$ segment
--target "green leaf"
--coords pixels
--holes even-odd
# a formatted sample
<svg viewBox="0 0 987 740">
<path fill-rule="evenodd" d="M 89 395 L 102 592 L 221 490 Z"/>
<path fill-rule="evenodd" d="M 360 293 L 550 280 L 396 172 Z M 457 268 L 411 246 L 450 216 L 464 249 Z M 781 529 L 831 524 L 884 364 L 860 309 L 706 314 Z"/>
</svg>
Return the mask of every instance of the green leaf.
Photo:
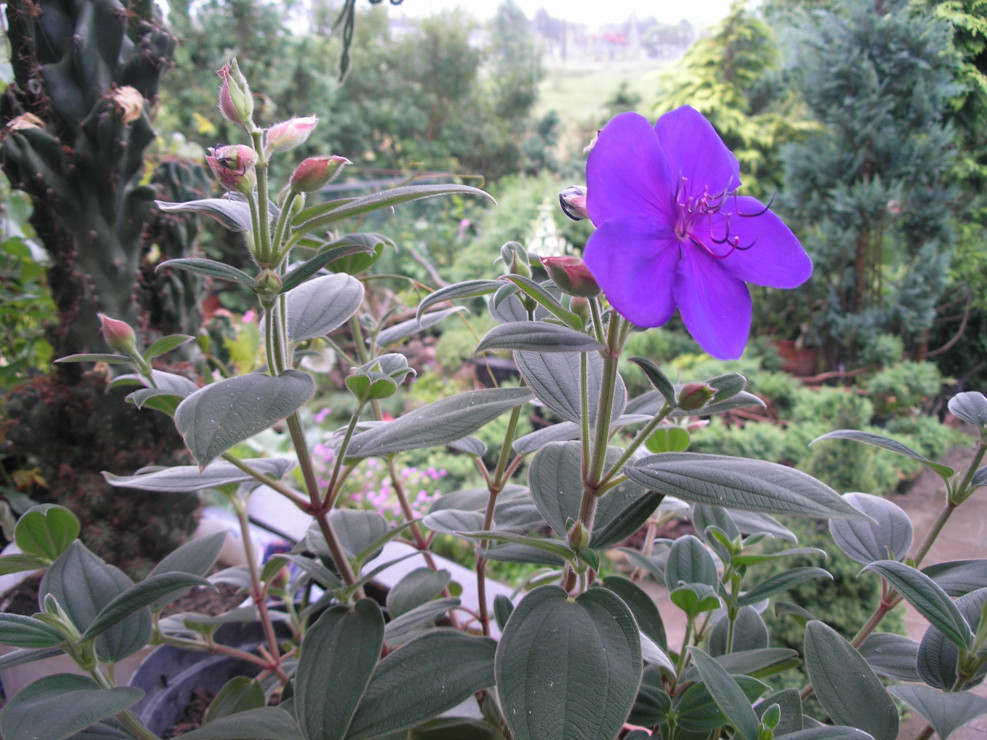
<svg viewBox="0 0 987 740">
<path fill-rule="evenodd" d="M 697 647 L 691 645 L 688 649 L 705 684 L 716 704 L 741 737 L 751 740 L 757 740 L 759 731 L 759 722 L 748 699 L 737 683 L 720 664 Z"/>
<path fill-rule="evenodd" d="M 194 586 L 203 586 L 214 588 L 210 582 L 202 577 L 185 573 L 163 573 L 159 575 L 150 576 L 143 581 L 128 588 L 117 596 L 101 609 L 82 636 L 82 640 L 93 639 L 142 609 L 163 600 L 166 604 Z"/>
<path fill-rule="evenodd" d="M 35 556 L 19 554 L 12 554 L 0 557 L 0 576 L 20 572 L 32 570 L 37 570 L 46 567 L 50 561 Z"/>
<path fill-rule="evenodd" d="M 364 295 L 364 287 L 360 281 L 347 274 L 340 273 L 316 278 L 303 283 L 286 293 L 288 325 L 288 334 L 291 341 L 298 342 L 327 335 L 347 321 L 360 308 Z"/>
<path fill-rule="evenodd" d="M 124 355 L 101 353 L 86 353 L 82 354 L 76 354 L 63 357 L 54 360 L 55 364 L 69 363 L 92 362 L 100 362 L 112 365 L 128 365 L 133 363 L 133 359 Z"/>
<path fill-rule="evenodd" d="M 531 399 L 532 391 L 526 388 L 498 388 L 465 392 L 445 398 L 414 410 L 391 422 L 383 423 L 353 437 L 346 451 L 346 459 L 379 456 L 414 449 L 420 449 L 451 443 L 470 434 L 510 409 Z"/>
<path fill-rule="evenodd" d="M 306 261 L 292 265 L 282 280 L 281 292 L 285 293 L 300 285 L 324 267 L 341 260 L 347 260 L 352 263 L 358 260 L 373 260 L 382 252 L 385 245 L 394 246 L 393 242 L 379 234 L 368 233 L 347 235 L 328 244 L 318 247 L 318 253 Z M 354 274 L 350 269 L 337 269 L 336 272 Z M 345 268 L 349 266 L 342 263 L 341 267 Z"/>
<path fill-rule="evenodd" d="M 532 500 L 545 520 L 557 535 L 564 538 L 571 523 L 579 519 L 583 488 L 581 472 L 581 443 L 573 441 L 552 443 L 539 450 L 532 460 L 529 470 L 528 479 Z M 641 487 L 625 481 L 598 500 L 595 529 L 604 531 L 608 545 L 612 539 L 612 533 L 607 533 L 607 528 L 623 524 L 622 515 L 628 507 L 643 498 L 647 499 L 645 509 L 649 504 L 652 509 L 645 514 L 645 519 L 657 506 L 660 500 Z M 621 450 L 611 446 L 606 453 L 606 465 L 613 465 L 621 455 Z M 595 531 L 590 547 L 602 547 Z"/>
<path fill-rule="evenodd" d="M 878 675 L 905 682 L 917 682 L 921 680 L 917 671 L 918 642 L 902 635 L 887 633 L 872 633 L 857 649 Z"/>
<path fill-rule="evenodd" d="M 822 518 L 862 519 L 866 516 L 853 507 L 831 488 L 801 471 L 771 462 L 726 456 L 691 453 L 663 453 L 642 458 L 626 466 L 623 473 L 630 479 L 647 488 L 692 502 L 758 512 Z"/>
<path fill-rule="evenodd" d="M 376 602 L 362 598 L 354 607 L 335 606 L 330 609 L 305 633 L 295 680 L 295 712 L 306 740 L 343 740 L 377 666 L 384 637 L 384 619 Z"/>
<path fill-rule="evenodd" d="M 718 659 L 725 654 L 740 654 L 746 652 L 768 648 L 769 640 L 767 627 L 760 615 L 752 606 L 744 605 L 738 609 L 732 624 L 732 643 L 728 644 L 730 640 L 731 621 L 726 613 L 718 618 L 708 639 L 706 651 L 713 657 Z M 740 672 L 731 669 L 731 673 Z"/>
<path fill-rule="evenodd" d="M 676 407 L 676 393 L 674 385 L 654 362 L 642 357 L 630 357 L 629 360 L 639 366 L 645 374 L 649 381 L 654 386 L 664 399 L 670 408 Z"/>
<path fill-rule="evenodd" d="M 581 358 L 585 358 L 587 365 L 587 381 L 589 424 L 594 425 L 598 410 L 604 363 L 598 353 L 523 352 L 515 352 L 515 361 L 519 371 L 527 384 L 532 388 L 538 400 L 562 418 L 579 424 L 582 416 L 582 397 L 580 375 Z M 618 374 L 613 399 L 613 418 L 618 418 L 626 406 L 627 392 L 622 379 Z"/>
<path fill-rule="evenodd" d="M 630 609 L 641 632 L 659 646 L 662 650 L 667 651 L 667 641 L 663 621 L 657 606 L 651 596 L 633 582 L 620 576 L 607 576 L 593 585 L 606 588 L 616 594 Z"/>
<path fill-rule="evenodd" d="M 496 664 L 497 686 L 507 723 L 515 740 L 609 740 L 616 738 L 634 703 L 642 673 L 640 640 L 636 623 L 624 602 L 607 589 L 590 589 L 573 601 L 559 587 L 547 586 L 533 590 L 517 605 L 506 626 L 497 650 Z"/>
<path fill-rule="evenodd" d="M 840 549 L 852 560 L 865 565 L 874 561 L 889 559 L 899 560 L 905 557 L 912 543 L 913 529 L 908 515 L 894 503 L 880 497 L 862 493 L 847 493 L 843 497 L 873 521 L 858 521 L 836 520 L 830 522 L 830 532 Z"/>
<path fill-rule="evenodd" d="M 987 427 L 987 399 L 982 393 L 974 391 L 960 393 L 952 397 L 948 403 L 948 410 L 957 417 L 979 428 Z"/>
<path fill-rule="evenodd" d="M 460 536 L 477 540 L 496 540 L 539 550 L 550 554 L 559 560 L 548 561 L 552 563 L 560 561 L 575 562 L 576 554 L 562 540 L 545 538 L 541 536 L 526 535 L 508 531 L 487 530 L 468 532 L 457 532 Z"/>
<path fill-rule="evenodd" d="M 288 712 L 275 707 L 264 707 L 227 716 L 181 736 L 190 740 L 305 740 L 296 722 Z"/>
<path fill-rule="evenodd" d="M 583 332 L 564 326 L 537 321 L 524 321 L 500 324 L 494 327 L 482 338 L 475 351 L 477 353 L 499 349 L 552 353 L 566 353 L 599 351 L 605 348 L 599 342 Z"/>
<path fill-rule="evenodd" d="M 263 687 L 260 681 L 243 675 L 238 675 L 229 680 L 220 690 L 210 704 L 206 712 L 204 723 L 208 724 L 240 712 L 248 711 L 266 706 L 266 700 Z"/>
<path fill-rule="evenodd" d="M 0 733 L 7 740 L 63 740 L 99 721 L 125 710 L 141 699 L 143 692 L 135 688 L 102 689 L 89 677 L 66 674 L 56 674 L 39 679 L 26 687 L 9 701 L 0 713 Z"/>
<path fill-rule="evenodd" d="M 5 670 L 12 667 L 26 664 L 51 657 L 64 654 L 60 647 L 48 647 L 50 648 L 30 649 L 17 649 L 0 656 L 0 670 Z"/>
<path fill-rule="evenodd" d="M 518 287 L 523 292 L 534 300 L 570 328 L 578 331 L 582 329 L 583 322 L 579 316 L 562 305 L 550 291 L 546 289 L 544 285 L 529 278 L 514 274 L 503 275 L 503 280 L 509 281 Z"/>
<path fill-rule="evenodd" d="M 308 374 L 293 370 L 288 370 L 278 376 L 252 373 L 219 381 L 198 390 L 183 400 L 176 410 L 175 423 L 189 450 L 200 466 L 204 467 L 216 457 L 241 442 L 268 428 L 300 408 L 313 394 L 315 387 L 313 379 Z"/>
<path fill-rule="evenodd" d="M 714 657 L 716 661 L 731 675 L 748 675 L 754 678 L 763 678 L 783 672 L 799 665 L 800 661 L 797 651 L 786 648 L 773 648 L 767 647 L 730 653 Z M 684 681 L 695 681 L 700 677 L 694 667 L 690 667 L 683 676 Z"/>
<path fill-rule="evenodd" d="M 423 314 L 416 318 L 401 322 L 382 331 L 376 336 L 376 346 L 384 347 L 402 340 L 437 324 L 449 316 L 459 314 L 467 309 L 461 307 L 454 307 Z"/>
<path fill-rule="evenodd" d="M 443 195 L 474 195 L 492 199 L 488 194 L 481 190 L 467 186 L 452 184 L 426 184 L 403 186 L 342 202 L 336 201 L 311 207 L 302 211 L 292 219 L 292 226 L 295 234 L 303 234 L 317 230 L 322 230 L 341 220 L 416 200 Z"/>
<path fill-rule="evenodd" d="M 422 605 L 439 595 L 448 584 L 451 579 L 450 573 L 445 570 L 435 571 L 428 567 L 421 567 L 413 570 L 407 574 L 389 590 L 386 600 L 389 615 L 393 619 Z"/>
<path fill-rule="evenodd" d="M 494 653 L 497 645 L 491 640 L 451 630 L 437 630 L 420 636 L 391 653 L 378 664 L 346 736 L 347 740 L 375 737 L 402 730 L 432 718 L 454 707 L 477 692 L 494 685 Z"/>
<path fill-rule="evenodd" d="M 930 625 L 920 641 L 916 666 L 922 681 L 937 688 L 951 691 L 956 689 L 955 685 L 957 680 L 960 655 L 959 648 L 939 629 L 934 625 Z M 979 624 L 987 598 L 987 589 L 979 589 L 956 599 L 955 604 L 968 624 Z M 982 682 L 987 670 L 987 665 L 983 665 L 970 677 L 964 680 L 963 688 L 970 688 Z"/>
<path fill-rule="evenodd" d="M 941 739 L 945 740 L 955 731 L 977 718 L 987 713 L 987 699 L 970 693 L 944 692 L 923 685 L 901 685 L 891 687 L 889 691 L 919 712 L 929 723 Z"/>
<path fill-rule="evenodd" d="M 39 620 L 26 616 L 10 613 L 0 613 L 0 644 L 23 648 L 43 648 L 59 646 L 64 640 L 61 634 L 53 627 Z"/>
<path fill-rule="evenodd" d="M 813 728 L 776 736 L 776 740 L 821 740 L 875 740 L 872 736 L 866 732 L 848 726 L 823 726 L 817 728 Z"/>
<path fill-rule="evenodd" d="M 504 736 L 499 730 L 483 721 L 465 718 L 453 717 L 441 717 L 424 723 L 411 729 L 407 740 L 465 740 L 504 740 Z"/>
<path fill-rule="evenodd" d="M 897 740 L 899 721 L 897 708 L 877 676 L 857 650 L 844 638 L 831 628 L 819 621 L 811 621 L 806 627 L 804 647 L 805 664 L 815 694 L 823 708 L 836 724 L 842 724 L 865 730 L 876 740 Z"/>
<path fill-rule="evenodd" d="M 835 439 L 842 439 L 860 442 L 883 448 L 920 462 L 938 474 L 946 481 L 953 475 L 954 471 L 949 467 L 930 460 L 903 444 L 892 439 L 873 433 L 847 429 L 841 429 L 822 435 L 811 442 L 810 446 L 822 440 Z"/>
<path fill-rule="evenodd" d="M 673 701 L 673 709 L 678 717 L 677 724 L 681 729 L 697 732 L 707 733 L 724 725 L 728 720 L 718 706 L 705 683 L 696 683 L 678 694 Z M 739 675 L 731 677 L 751 704 L 758 697 L 768 690 L 767 684 L 748 676 Z"/>
<path fill-rule="evenodd" d="M 149 362 L 153 359 L 158 357 L 195 339 L 193 336 L 175 334 L 163 337 L 146 349 L 143 355 L 145 360 Z"/>
<path fill-rule="evenodd" d="M 972 591 L 987 587 L 987 560 L 983 559 L 951 561 L 939 563 L 922 568 L 922 572 L 931 578 L 950 596 L 962 596 Z"/>
<path fill-rule="evenodd" d="M 692 618 L 701 613 L 716 610 L 722 605 L 715 589 L 705 584 L 696 583 L 694 584 L 683 584 L 670 591 L 669 597 L 672 603 Z"/>
<path fill-rule="evenodd" d="M 14 540 L 23 553 L 41 560 L 46 564 L 55 561 L 78 537 L 80 530 L 79 520 L 69 509 L 55 504 L 42 504 L 31 508 L 21 516 L 16 525 L 14 533 Z"/>
<path fill-rule="evenodd" d="M 176 258 L 159 263 L 155 271 L 177 268 L 216 279 L 239 284 L 254 290 L 255 279 L 241 270 L 221 262 L 203 258 Z"/>
<path fill-rule="evenodd" d="M 481 279 L 462 282 L 444 287 L 432 293 L 421 301 L 417 309 L 416 318 L 420 318 L 428 308 L 439 303 L 456 300 L 474 298 L 493 293 L 501 287 L 502 283 L 496 280 L 485 280 Z"/>
<path fill-rule="evenodd" d="M 461 600 L 455 597 L 447 597 L 426 602 L 406 612 L 387 623 L 385 630 L 385 638 L 389 646 L 397 646 L 405 644 L 422 633 L 434 629 L 434 622 L 445 615 L 461 606 Z"/>
<path fill-rule="evenodd" d="M 892 585 L 914 608 L 947 636 L 953 643 L 962 648 L 967 649 L 973 644 L 973 634 L 968 623 L 952 600 L 931 578 L 913 567 L 896 561 L 884 560 L 871 563 L 862 570 L 875 570 Z"/>
<path fill-rule="evenodd" d="M 43 578 L 39 593 L 43 596 L 49 594 L 53 596 L 80 632 L 86 632 L 99 613 L 117 597 L 133 585 L 131 579 L 119 569 L 104 562 L 77 541 L 50 566 Z M 141 649 L 151 637 L 151 623 L 149 610 L 141 610 L 97 637 L 95 645 L 97 655 L 101 660 L 117 662 Z"/>
<path fill-rule="evenodd" d="M 202 199 L 178 203 L 155 201 L 159 209 L 167 213 L 199 213 L 210 217 L 220 222 L 223 226 L 232 231 L 244 232 L 251 230 L 251 218 L 248 204 L 243 198 L 216 198 Z"/>
<path fill-rule="evenodd" d="M 686 535 L 675 540 L 668 554 L 665 566 L 665 583 L 667 588 L 672 591 L 682 584 L 703 584 L 716 590 L 720 582 L 715 562 L 709 552 L 699 539 L 692 535 Z"/>
<path fill-rule="evenodd" d="M 789 569 L 760 583 L 739 597 L 737 604 L 741 606 L 754 604 L 772 595 L 788 590 L 801 583 L 816 578 L 826 578 L 833 581 L 833 575 L 822 568 L 814 567 L 799 567 Z"/>
<path fill-rule="evenodd" d="M 166 493 L 176 493 L 196 491 L 255 480 L 253 476 L 227 461 L 214 461 L 201 469 L 196 466 L 179 466 L 142 472 L 129 476 L 119 476 L 104 471 L 103 476 L 111 486 Z M 240 461 L 251 469 L 274 480 L 279 480 L 295 465 L 293 461 L 283 458 L 257 458 Z"/>
<path fill-rule="evenodd" d="M 689 448 L 691 440 L 689 433 L 681 427 L 669 427 L 661 426 L 654 430 L 645 443 L 647 449 L 652 453 L 671 452 L 681 452 Z"/>
</svg>

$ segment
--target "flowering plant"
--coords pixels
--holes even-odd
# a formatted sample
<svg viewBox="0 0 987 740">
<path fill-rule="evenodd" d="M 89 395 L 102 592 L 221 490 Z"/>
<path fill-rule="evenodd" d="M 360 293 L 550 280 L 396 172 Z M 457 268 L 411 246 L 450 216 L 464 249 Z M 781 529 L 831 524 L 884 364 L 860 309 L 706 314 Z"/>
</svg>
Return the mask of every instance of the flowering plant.
<svg viewBox="0 0 987 740">
<path fill-rule="evenodd" d="M 617 367 L 634 326 L 661 325 L 678 308 L 689 331 L 712 355 L 737 356 L 746 341 L 751 308 L 745 282 L 791 288 L 808 277 L 811 266 L 795 237 L 766 206 L 740 195 L 737 164 L 701 114 L 680 108 L 651 125 L 633 113 L 619 116 L 602 131 L 588 161 L 588 192 L 563 193 L 566 213 L 589 216 L 597 226 L 582 264 L 570 258 L 541 263 L 512 241 L 501 250 L 506 275 L 448 285 L 422 299 L 415 319 L 395 324 L 366 312 L 361 274 L 381 252 L 384 236 L 335 232 L 350 218 L 426 196 L 485 193 L 459 185 L 407 185 L 369 196 L 306 204 L 348 161 L 339 156 L 304 159 L 276 198 L 268 192 L 268 157 L 299 145 L 317 121 L 298 117 L 265 131 L 252 122 L 252 94 L 234 62 L 223 69 L 221 112 L 244 129 L 251 142 L 212 149 L 208 162 L 228 192 L 224 197 L 160 205 L 161 209 L 208 215 L 243 234 L 257 273 L 201 258 L 164 263 L 253 290 L 262 311 L 266 371 L 210 378 L 205 385 L 153 368 L 153 360 L 190 338 L 169 336 L 142 350 L 129 326 L 103 319 L 111 354 L 63 358 L 133 367 L 114 382 L 133 384 L 132 404 L 172 416 L 196 464 L 106 477 L 114 485 L 162 493 L 214 489 L 227 497 L 243 528 L 246 565 L 206 578 L 222 542 L 212 536 L 185 544 L 138 584 L 101 561 L 78 540 L 79 522 L 60 506 L 39 507 L 22 516 L 15 534 L 22 553 L 0 559 L 6 571 L 45 567 L 37 615 L 0 615 L 0 642 L 19 648 L 1 666 L 66 652 L 87 675 L 42 678 L 10 701 L 0 715 L 5 738 L 154 738 L 134 707 L 142 691 L 115 684 L 115 665 L 149 642 L 235 657 L 253 669 L 223 687 L 203 726 L 186 737 L 328 740 L 375 738 L 534 740 L 677 738 L 897 738 L 900 715 L 892 694 L 921 712 L 942 737 L 987 708 L 964 691 L 987 674 L 987 562 L 972 560 L 917 569 L 949 515 L 987 480 L 978 466 L 987 447 L 987 398 L 968 392 L 951 399 L 950 411 L 980 431 L 976 457 L 968 470 L 958 473 L 884 437 L 844 430 L 825 435 L 877 445 L 921 461 L 947 481 L 948 500 L 936 525 L 909 559 L 913 531 L 906 515 L 892 503 L 860 492 L 843 496 L 806 474 L 771 462 L 686 452 L 690 420 L 760 403 L 736 372 L 677 385 L 647 358 L 633 357 L 655 389 L 630 399 Z M 765 578 L 759 566 L 810 552 L 805 548 L 764 550 L 765 542 L 796 539 L 775 515 L 825 518 L 838 548 L 885 580 L 881 606 L 851 642 L 803 610 L 805 653 L 770 646 L 762 614 L 771 599 L 807 579 L 830 577 L 822 567 L 799 567 Z M 415 373 L 398 349 L 404 339 L 460 310 L 449 303 L 481 297 L 498 323 L 476 349 L 512 351 L 522 385 L 460 392 L 386 421 L 380 404 Z M 300 344 L 344 330 L 355 353 L 345 383 L 356 408 L 327 447 L 310 448 L 300 412 L 317 387 L 296 359 Z M 474 459 L 485 486 L 441 494 L 419 520 L 395 462 L 404 452 L 445 445 Z M 283 510 L 304 513 L 310 524 L 292 550 L 259 564 L 249 535 L 248 504 L 261 488 L 281 497 Z M 220 619 L 191 614 L 162 616 L 162 609 L 185 589 L 222 580 L 240 582 L 250 599 Z M 404 521 L 343 506 L 347 485 L 371 466 L 386 466 Z M 397 539 L 409 542 L 422 562 L 395 585 L 382 605 L 367 594 L 382 566 L 374 559 Z M 472 583 L 456 582 L 429 550 L 435 532 L 458 537 L 476 549 Z M 922 643 L 874 631 L 885 614 L 905 599 L 931 622 Z M 522 593 L 494 595 L 485 570 L 492 559 L 543 566 Z M 295 450 L 289 458 L 241 457 L 242 442 L 280 425 Z M 680 644 L 669 640 L 662 615 L 645 586 L 649 579 L 665 586 L 686 627 Z M 218 623 L 246 619 L 259 621 L 264 639 L 254 651 L 222 642 Z M 803 691 L 772 689 L 763 679 L 793 668 L 803 659 L 811 682 Z M 660 521 L 685 510 L 696 532 L 672 541 L 656 537 Z M 556 423 L 519 437 L 518 421 L 536 399 Z M 606 572 L 606 551 L 642 538 L 623 552 L 637 570 L 633 579 Z M 473 433 L 506 414 L 504 439 L 491 455 Z M 803 699 L 813 692 L 833 724 L 824 726 L 803 712 Z M 909 682 L 887 690 L 879 675 Z"/>
</svg>

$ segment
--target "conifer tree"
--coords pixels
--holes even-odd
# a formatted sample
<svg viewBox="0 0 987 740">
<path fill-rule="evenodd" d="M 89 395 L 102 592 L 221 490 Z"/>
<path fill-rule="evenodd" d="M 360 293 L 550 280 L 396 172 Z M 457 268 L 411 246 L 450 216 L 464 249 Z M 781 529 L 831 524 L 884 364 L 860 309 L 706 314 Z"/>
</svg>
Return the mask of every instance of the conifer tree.
<svg viewBox="0 0 987 740">
<path fill-rule="evenodd" d="M 912 11 L 904 0 L 842 0 L 828 10 L 805 15 L 796 72 L 804 102 L 822 127 L 802 142 L 786 146 L 784 201 L 796 231 L 814 259 L 815 271 L 803 294 L 830 367 L 858 361 L 861 351 L 881 333 L 899 334 L 913 354 L 920 356 L 947 281 L 955 227 L 955 193 L 943 180 L 954 161 L 954 132 L 943 119 L 956 88 L 950 26 L 927 12 Z"/>
</svg>

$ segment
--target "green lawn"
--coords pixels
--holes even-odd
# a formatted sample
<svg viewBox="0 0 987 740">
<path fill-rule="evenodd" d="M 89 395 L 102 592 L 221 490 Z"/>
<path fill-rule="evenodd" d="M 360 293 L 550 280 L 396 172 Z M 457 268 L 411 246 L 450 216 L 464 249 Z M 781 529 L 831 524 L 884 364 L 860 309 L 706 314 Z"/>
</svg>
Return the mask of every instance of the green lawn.
<svg viewBox="0 0 987 740">
<path fill-rule="evenodd" d="M 669 65 L 669 60 L 651 60 L 647 62 L 583 68 L 559 67 L 547 68 L 539 86 L 539 96 L 535 109 L 535 115 L 540 116 L 553 109 L 559 113 L 565 127 L 599 118 L 605 104 L 619 88 L 622 82 L 627 81 L 630 90 L 641 97 L 641 103 L 637 106 L 640 112 L 647 114 L 655 99 L 660 71 Z"/>
</svg>

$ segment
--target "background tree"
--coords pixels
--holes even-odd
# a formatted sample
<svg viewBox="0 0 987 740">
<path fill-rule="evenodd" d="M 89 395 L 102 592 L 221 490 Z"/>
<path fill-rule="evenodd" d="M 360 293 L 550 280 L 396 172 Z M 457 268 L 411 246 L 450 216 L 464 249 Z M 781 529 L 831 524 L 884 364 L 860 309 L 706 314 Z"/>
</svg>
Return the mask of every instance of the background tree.
<svg viewBox="0 0 987 740">
<path fill-rule="evenodd" d="M 863 3 L 846 0 L 831 10 L 804 15 L 795 80 L 813 117 L 825 127 L 786 147 L 783 156 L 786 168 L 784 198 L 793 226 L 815 261 L 814 278 L 802 289 L 805 305 L 812 306 L 812 322 L 830 366 L 855 362 L 861 351 L 881 333 L 897 333 L 914 353 L 921 355 L 947 281 L 956 222 L 954 209 L 956 194 L 944 180 L 954 161 L 954 133 L 944 120 L 955 87 L 950 26 L 926 12 L 911 12 L 904 1 Z"/>
</svg>

